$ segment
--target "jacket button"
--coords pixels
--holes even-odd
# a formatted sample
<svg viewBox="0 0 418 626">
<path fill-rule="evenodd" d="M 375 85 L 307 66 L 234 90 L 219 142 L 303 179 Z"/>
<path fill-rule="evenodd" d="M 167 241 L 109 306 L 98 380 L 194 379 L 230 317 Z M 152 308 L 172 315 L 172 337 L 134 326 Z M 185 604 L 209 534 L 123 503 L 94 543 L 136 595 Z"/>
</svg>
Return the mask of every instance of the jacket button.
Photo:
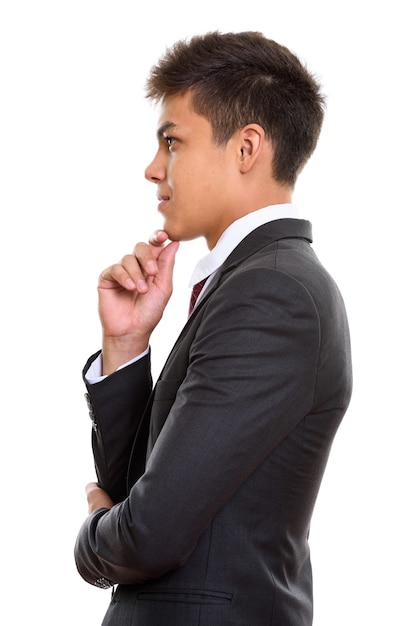
<svg viewBox="0 0 418 626">
<path fill-rule="evenodd" d="M 89 414 L 90 418 L 92 421 L 92 426 L 94 431 L 97 432 L 98 426 L 97 428 L 97 424 L 95 420 L 95 415 L 92 403 L 90 397 L 88 393 L 85 393 L 84 396 L 89 410 Z"/>
<path fill-rule="evenodd" d="M 113 583 L 107 579 L 103 577 L 98 579 L 94 582 L 94 586 L 104 589 L 109 588 L 113 586 Z"/>
</svg>

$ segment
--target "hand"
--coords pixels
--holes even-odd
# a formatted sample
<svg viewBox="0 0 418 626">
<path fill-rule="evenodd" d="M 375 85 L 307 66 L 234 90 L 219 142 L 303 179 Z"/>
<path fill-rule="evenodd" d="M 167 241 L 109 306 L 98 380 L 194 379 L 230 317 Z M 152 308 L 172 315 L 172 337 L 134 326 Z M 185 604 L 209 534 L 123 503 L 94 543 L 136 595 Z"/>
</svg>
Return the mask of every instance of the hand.
<svg viewBox="0 0 418 626">
<path fill-rule="evenodd" d="M 108 374 L 116 370 L 121 365 L 146 350 L 152 332 L 160 320 L 172 292 L 172 280 L 175 257 L 179 245 L 178 241 L 166 244 L 168 237 L 164 231 L 157 231 L 150 239 L 148 243 L 137 243 L 132 254 L 125 255 L 120 262 L 104 270 L 99 279 L 98 289 L 99 299 L 99 314 L 103 331 L 103 374 Z"/>
<path fill-rule="evenodd" d="M 105 491 L 99 487 L 97 483 L 91 481 L 86 487 L 86 492 L 88 504 L 88 510 L 89 514 L 93 513 L 96 510 L 103 507 L 107 508 L 111 508 L 115 505 L 113 502 Z"/>
</svg>

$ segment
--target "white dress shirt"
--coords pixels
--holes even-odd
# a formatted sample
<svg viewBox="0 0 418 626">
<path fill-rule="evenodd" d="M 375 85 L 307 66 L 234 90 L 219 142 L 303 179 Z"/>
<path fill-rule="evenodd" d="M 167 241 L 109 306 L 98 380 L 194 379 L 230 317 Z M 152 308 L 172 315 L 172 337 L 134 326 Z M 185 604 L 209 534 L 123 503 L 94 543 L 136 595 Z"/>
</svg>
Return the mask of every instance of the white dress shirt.
<svg viewBox="0 0 418 626">
<path fill-rule="evenodd" d="M 299 218 L 297 206 L 293 204 L 287 203 L 267 206 L 252 212 L 234 221 L 223 233 L 214 247 L 209 253 L 199 260 L 192 274 L 189 285 L 191 287 L 205 278 L 207 280 L 196 302 L 201 298 L 214 275 L 234 249 L 247 235 L 260 226 L 269 222 L 285 218 Z M 91 365 L 86 374 L 86 380 L 91 384 L 98 382 L 106 377 L 102 375 L 102 362 L 100 354 Z M 148 350 L 118 368 L 123 368 L 146 355 Z"/>
</svg>

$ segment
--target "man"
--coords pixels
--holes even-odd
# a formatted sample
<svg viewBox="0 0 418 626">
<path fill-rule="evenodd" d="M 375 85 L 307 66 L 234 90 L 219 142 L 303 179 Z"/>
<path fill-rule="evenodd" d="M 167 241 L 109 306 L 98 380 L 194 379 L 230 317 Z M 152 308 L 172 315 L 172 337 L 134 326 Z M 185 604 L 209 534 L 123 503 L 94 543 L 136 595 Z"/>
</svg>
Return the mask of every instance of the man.
<svg viewBox="0 0 418 626">
<path fill-rule="evenodd" d="M 93 446 L 98 482 L 87 485 L 89 516 L 81 528 L 74 550 L 80 575 L 92 585 L 115 588 L 103 625 L 188 626 L 304 626 L 312 623 L 312 586 L 308 539 L 311 516 L 334 435 L 347 408 L 351 392 L 351 358 L 346 314 L 339 290 L 311 248 L 311 224 L 299 218 L 291 201 L 296 178 L 315 148 L 322 122 L 324 103 L 318 84 L 290 51 L 256 32 L 233 34 L 208 33 L 174 45 L 151 71 L 147 84 L 147 97 L 161 105 L 156 156 L 146 170 L 146 178 L 157 185 L 158 207 L 164 218 L 164 230 L 104 271 L 99 278 L 99 311 L 103 332 L 103 349 L 89 359 L 84 371 L 93 426 Z M 178 242 L 204 236 L 210 252 L 196 267 L 193 283 L 207 279 L 153 389 L 150 371 L 150 338 L 171 295 L 173 266 Z"/>
</svg>

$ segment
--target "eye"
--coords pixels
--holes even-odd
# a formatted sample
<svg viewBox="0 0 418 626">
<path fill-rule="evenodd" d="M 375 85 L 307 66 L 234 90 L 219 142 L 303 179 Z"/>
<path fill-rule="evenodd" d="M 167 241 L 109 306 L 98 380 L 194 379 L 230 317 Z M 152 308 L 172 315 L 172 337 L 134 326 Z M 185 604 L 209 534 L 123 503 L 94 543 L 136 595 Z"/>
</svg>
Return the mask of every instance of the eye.
<svg viewBox="0 0 418 626">
<path fill-rule="evenodd" d="M 166 135 L 164 135 L 164 139 L 166 143 L 169 150 L 172 148 L 176 141 L 176 140 L 174 137 Z"/>
</svg>

